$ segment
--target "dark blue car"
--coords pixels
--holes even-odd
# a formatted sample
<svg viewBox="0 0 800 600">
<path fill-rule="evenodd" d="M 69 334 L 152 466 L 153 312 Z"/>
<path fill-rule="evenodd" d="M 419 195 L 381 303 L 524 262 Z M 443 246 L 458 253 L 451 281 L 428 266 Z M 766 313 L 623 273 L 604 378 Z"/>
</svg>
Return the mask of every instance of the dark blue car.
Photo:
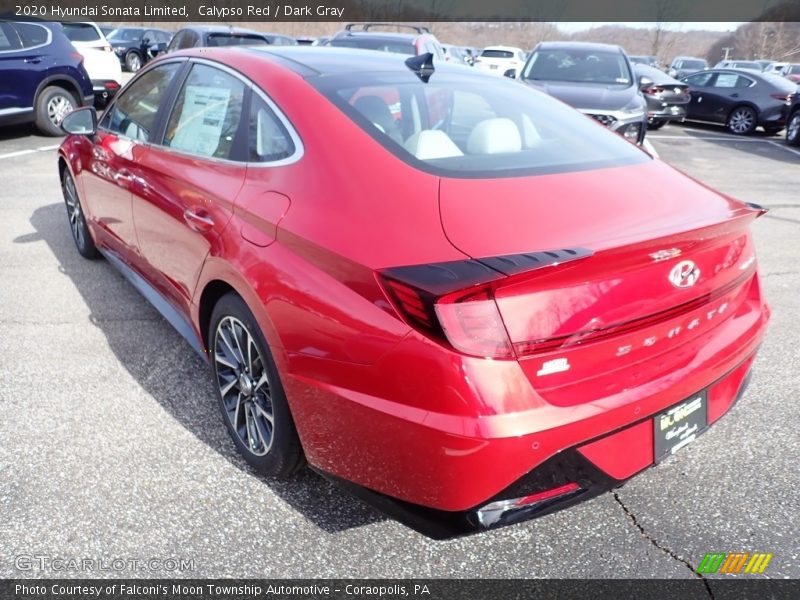
<svg viewBox="0 0 800 600">
<path fill-rule="evenodd" d="M 61 30 L 60 24 L 47 22 L 22 22 L 0 21 L 0 126 L 21 123 L 34 122 L 42 133 L 53 136 L 64 135 L 59 126 L 64 116 L 79 106 L 91 106 L 94 101 L 92 83 L 82 63 L 83 59 Z"/>
</svg>

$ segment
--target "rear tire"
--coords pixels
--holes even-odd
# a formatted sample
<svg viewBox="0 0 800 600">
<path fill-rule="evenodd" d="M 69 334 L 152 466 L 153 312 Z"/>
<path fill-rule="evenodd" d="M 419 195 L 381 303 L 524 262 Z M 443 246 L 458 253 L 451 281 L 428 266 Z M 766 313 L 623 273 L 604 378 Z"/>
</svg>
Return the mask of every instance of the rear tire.
<svg viewBox="0 0 800 600">
<path fill-rule="evenodd" d="M 142 57 L 135 51 L 129 51 L 125 58 L 125 65 L 128 71 L 133 73 L 137 72 L 141 68 L 143 64 Z"/>
<path fill-rule="evenodd" d="M 729 115 L 726 124 L 727 129 L 732 133 L 736 135 L 748 135 L 753 133 L 757 126 L 757 113 L 753 108 L 746 106 L 740 106 L 733 109 Z"/>
<path fill-rule="evenodd" d="M 66 208 L 73 240 L 80 255 L 85 258 L 91 260 L 99 258 L 100 254 L 97 249 L 91 235 L 82 207 L 80 199 L 75 182 L 69 170 L 65 167 L 62 177 L 62 192 L 64 197 Z"/>
<path fill-rule="evenodd" d="M 800 146 L 800 109 L 793 112 L 789 119 L 787 124 L 786 137 L 787 143 L 791 146 Z"/>
<path fill-rule="evenodd" d="M 238 451 L 251 466 L 262 475 L 286 478 L 296 472 L 304 463 L 304 455 L 274 360 L 256 320 L 243 300 L 233 293 L 228 293 L 218 301 L 212 313 L 208 336 L 214 383 L 223 419 Z"/>
<path fill-rule="evenodd" d="M 36 101 L 35 120 L 36 126 L 41 133 L 48 136 L 63 136 L 64 134 L 60 127 L 61 122 L 66 115 L 80 105 L 70 92 L 60 86 L 48 86 L 40 93 Z"/>
</svg>

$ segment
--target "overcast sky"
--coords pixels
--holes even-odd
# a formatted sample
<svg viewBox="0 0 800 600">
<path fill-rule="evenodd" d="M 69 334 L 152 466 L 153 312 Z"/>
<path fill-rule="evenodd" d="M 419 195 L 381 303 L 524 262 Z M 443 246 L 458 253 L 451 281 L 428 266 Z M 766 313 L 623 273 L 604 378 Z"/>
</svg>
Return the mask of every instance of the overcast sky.
<svg viewBox="0 0 800 600">
<path fill-rule="evenodd" d="M 737 22 L 678 22 L 674 23 L 662 23 L 663 28 L 679 31 L 700 30 L 722 31 L 723 32 L 734 30 L 743 23 Z M 656 23 L 638 22 L 560 22 L 554 24 L 558 26 L 562 31 L 569 32 L 581 31 L 596 27 L 607 25 L 620 25 L 638 28 L 651 28 L 655 27 Z"/>
</svg>

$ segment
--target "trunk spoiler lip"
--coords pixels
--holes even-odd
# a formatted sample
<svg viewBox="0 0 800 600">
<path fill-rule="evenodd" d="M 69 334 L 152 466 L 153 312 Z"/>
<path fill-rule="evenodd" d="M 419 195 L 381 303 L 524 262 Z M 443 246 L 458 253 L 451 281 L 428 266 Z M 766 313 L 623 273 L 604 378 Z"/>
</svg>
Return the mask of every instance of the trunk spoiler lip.
<svg viewBox="0 0 800 600">
<path fill-rule="evenodd" d="M 379 270 L 381 275 L 417 288 L 437 297 L 476 286 L 490 284 L 510 277 L 561 265 L 593 256 L 595 252 L 586 248 L 574 247 L 561 249 L 518 253 L 433 263 L 388 268 Z"/>
</svg>

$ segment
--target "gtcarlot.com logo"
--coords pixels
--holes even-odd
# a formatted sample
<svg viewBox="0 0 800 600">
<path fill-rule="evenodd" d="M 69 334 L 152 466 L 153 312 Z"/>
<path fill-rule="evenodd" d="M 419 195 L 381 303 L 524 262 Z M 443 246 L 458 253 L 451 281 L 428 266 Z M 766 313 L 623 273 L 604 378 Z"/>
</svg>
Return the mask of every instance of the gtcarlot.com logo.
<svg viewBox="0 0 800 600">
<path fill-rule="evenodd" d="M 750 574 L 760 574 L 764 572 L 773 556 L 773 553 L 743 553 L 707 553 L 697 568 L 697 573 L 708 574 L 720 573 L 729 574 L 737 574 L 741 573 Z"/>
<path fill-rule="evenodd" d="M 175 557 L 159 558 L 75 558 L 56 557 L 42 554 L 23 554 L 15 557 L 14 563 L 17 570 L 24 571 L 41 571 L 64 572 L 74 571 L 81 572 L 122 572 L 126 571 L 135 572 L 149 571 L 154 572 L 172 572 L 195 571 L 195 560 Z"/>
</svg>

